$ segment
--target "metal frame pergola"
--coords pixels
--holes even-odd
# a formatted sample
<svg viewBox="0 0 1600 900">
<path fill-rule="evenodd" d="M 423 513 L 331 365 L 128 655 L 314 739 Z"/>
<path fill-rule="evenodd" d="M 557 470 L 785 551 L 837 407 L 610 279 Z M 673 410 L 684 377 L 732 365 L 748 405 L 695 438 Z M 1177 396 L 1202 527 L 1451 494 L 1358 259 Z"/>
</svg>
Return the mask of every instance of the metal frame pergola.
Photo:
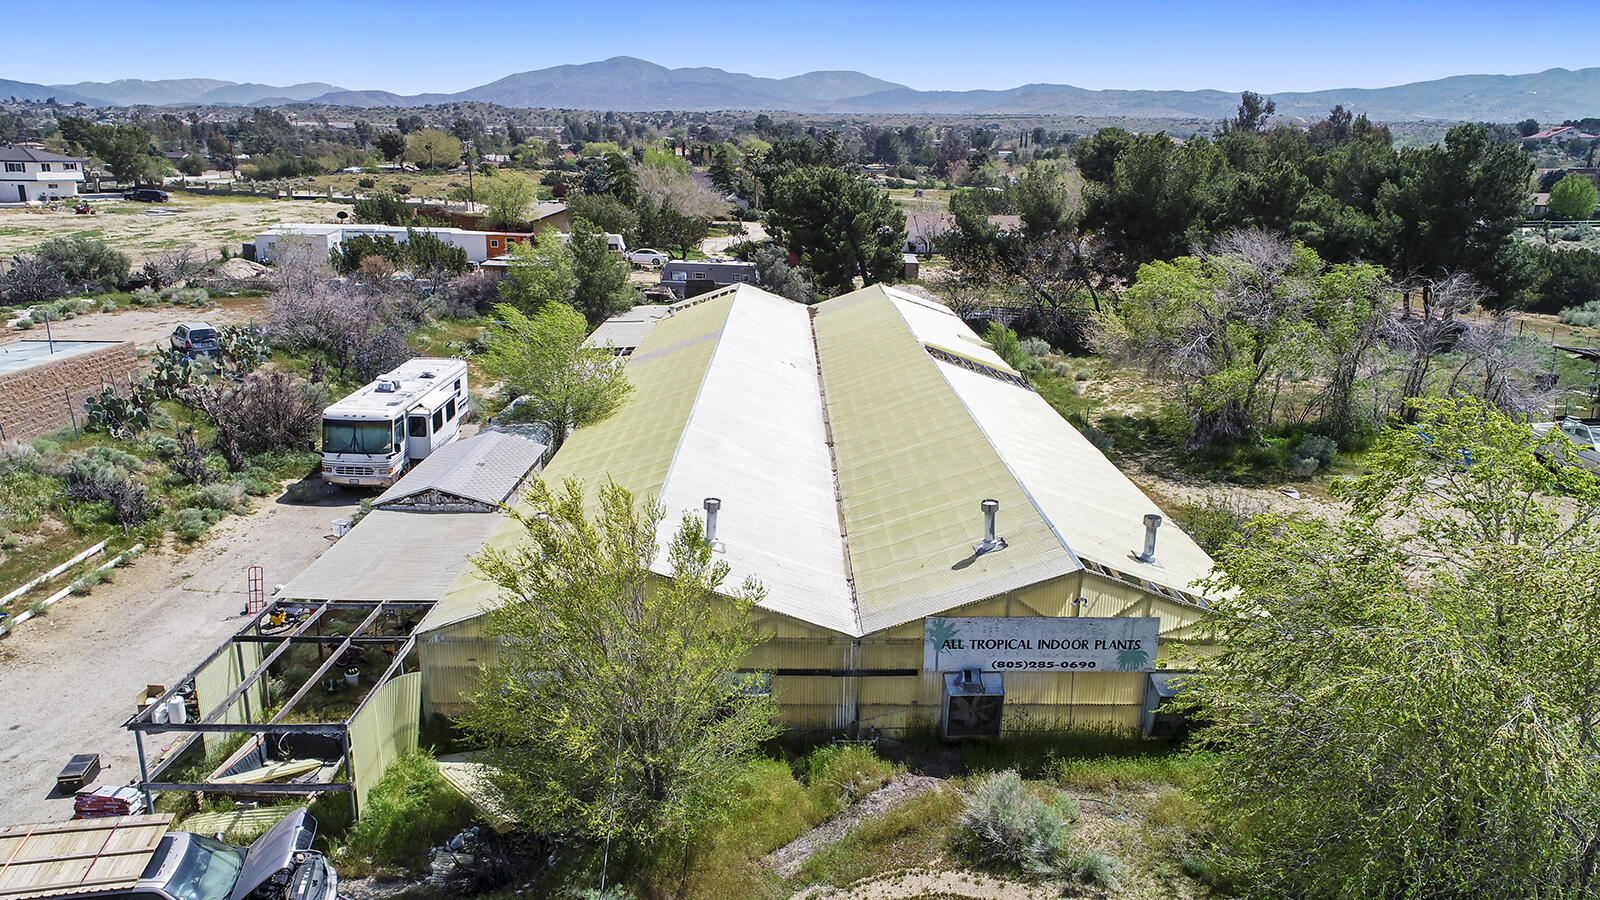
<svg viewBox="0 0 1600 900">
<path fill-rule="evenodd" d="M 403 634 L 369 634 L 384 613 L 414 611 L 425 614 L 434 605 L 434 601 L 303 601 L 274 599 L 226 641 L 146 707 L 124 723 L 134 734 L 140 773 L 138 784 L 148 808 L 152 808 L 152 791 L 181 791 L 241 795 L 310 795 L 331 792 L 349 792 L 355 812 L 355 766 L 350 743 L 350 724 L 365 708 L 375 692 L 404 671 L 404 662 L 416 645 L 416 623 Z M 194 743 L 208 733 L 266 735 L 320 735 L 340 738 L 345 780 L 324 783 L 254 784 L 162 781 L 161 777 Z M 399 644 L 393 658 L 374 684 L 366 689 L 352 712 L 340 721 L 290 722 L 284 721 L 352 646 Z M 154 714 L 210 665 L 231 651 L 241 671 L 244 665 L 243 646 L 247 644 L 274 645 L 226 696 L 200 713 L 199 721 L 157 722 Z M 268 722 L 248 722 L 266 710 L 251 710 L 251 691 L 280 657 L 296 644 L 334 648 Z M 145 735 L 176 732 L 185 736 L 151 768 L 146 758 Z M 362 621 L 347 634 L 323 635 L 320 628 L 330 612 L 366 612 Z M 263 633 L 262 625 L 278 612 L 305 611 L 305 615 L 285 633 Z M 241 699 L 244 704 L 246 722 L 220 722 Z"/>
</svg>

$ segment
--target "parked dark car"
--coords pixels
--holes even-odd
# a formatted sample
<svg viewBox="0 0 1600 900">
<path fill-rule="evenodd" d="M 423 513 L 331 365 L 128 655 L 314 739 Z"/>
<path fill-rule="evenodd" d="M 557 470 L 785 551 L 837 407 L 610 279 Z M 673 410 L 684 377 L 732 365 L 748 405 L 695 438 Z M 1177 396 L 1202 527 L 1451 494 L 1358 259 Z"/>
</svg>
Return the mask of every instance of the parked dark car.
<svg viewBox="0 0 1600 900">
<path fill-rule="evenodd" d="M 216 352 L 220 346 L 218 333 L 214 327 L 204 322 L 192 322 L 178 325 L 169 339 L 173 350 L 186 354 Z"/>
<path fill-rule="evenodd" d="M 167 192 L 151 188 L 140 188 L 123 193 L 123 200 L 142 202 L 168 202 L 169 196 Z"/>
</svg>

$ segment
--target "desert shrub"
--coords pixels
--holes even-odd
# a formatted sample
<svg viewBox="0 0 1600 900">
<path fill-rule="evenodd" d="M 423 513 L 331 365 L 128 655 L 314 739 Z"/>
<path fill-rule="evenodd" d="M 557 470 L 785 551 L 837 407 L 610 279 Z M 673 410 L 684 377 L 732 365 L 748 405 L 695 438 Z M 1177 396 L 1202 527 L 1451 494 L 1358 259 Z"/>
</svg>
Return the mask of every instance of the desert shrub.
<svg viewBox="0 0 1600 900">
<path fill-rule="evenodd" d="M 1580 306 L 1564 309 L 1558 314 L 1560 321 L 1566 324 L 1584 327 L 1600 327 L 1600 300 L 1586 302 Z"/>
<path fill-rule="evenodd" d="M 1325 467 L 1332 464 L 1337 455 L 1338 447 L 1337 442 L 1330 438 L 1321 435 L 1307 434 L 1299 443 L 1294 454 L 1296 458 L 1313 459 L 1321 466 Z"/>
<path fill-rule="evenodd" d="M 239 471 L 247 467 L 245 454 L 282 450 L 310 449 L 326 403 L 326 395 L 322 388 L 280 372 L 251 375 L 238 385 L 225 387 L 207 386 L 191 389 L 187 395 L 193 406 L 206 414 L 217 426 L 217 447 L 232 470 Z"/>
<path fill-rule="evenodd" d="M 957 851 L 974 865 L 1020 870 L 1035 875 L 1053 874 L 1061 869 L 1075 811 L 1063 795 L 1057 795 L 1056 802 L 1047 802 L 1030 793 L 1017 771 L 1007 770 L 986 775 L 965 797 L 965 807 L 958 824 Z"/>
<path fill-rule="evenodd" d="M 1050 353 L 1052 348 L 1048 342 L 1036 337 L 1030 337 L 1019 341 L 1019 350 L 1031 357 L 1041 357 Z"/>
<path fill-rule="evenodd" d="M 49 261 L 35 255 L 17 255 L 0 278 L 0 301 L 7 305 L 24 306 L 41 303 L 61 296 L 72 289 L 63 276 Z"/>
<path fill-rule="evenodd" d="M 174 518 L 173 527 L 174 533 L 183 540 L 192 542 L 202 536 L 210 527 L 212 520 L 208 518 L 205 510 L 194 508 L 185 508 L 177 512 Z"/>
<path fill-rule="evenodd" d="M 235 509 L 238 504 L 238 498 L 231 486 L 223 484 L 205 484 L 196 494 L 196 502 L 202 508 L 226 512 Z"/>
<path fill-rule="evenodd" d="M 22 546 L 22 539 L 19 535 L 11 534 L 7 534 L 4 538 L 0 538 L 0 549 L 8 551 L 16 550 Z"/>
<path fill-rule="evenodd" d="M 454 317 L 468 317 L 487 312 L 499 301 L 498 287 L 499 281 L 480 269 L 454 279 L 442 288 L 438 295 L 444 315 Z"/>
<path fill-rule="evenodd" d="M 124 534 L 130 527 L 142 524 L 157 512 L 158 506 L 148 498 L 145 487 L 133 478 L 132 473 L 140 467 L 139 459 L 125 452 L 105 447 L 93 447 L 71 459 L 64 476 L 66 498 L 84 503 L 106 503 Z"/>
<path fill-rule="evenodd" d="M 15 321 L 15 327 L 21 330 L 28 330 L 33 328 L 35 324 L 33 319 L 28 317 L 23 317 Z"/>
<path fill-rule="evenodd" d="M 72 290 L 86 290 L 97 293 L 104 293 L 115 289 L 129 277 L 130 265 L 128 257 L 97 238 L 81 235 L 49 239 L 34 250 L 34 255 L 54 268 Z"/>
<path fill-rule="evenodd" d="M 383 330 L 374 334 L 354 352 L 351 362 L 351 369 L 363 379 L 371 379 L 400 365 L 415 356 L 404 337 L 392 330 Z"/>
<path fill-rule="evenodd" d="M 110 580 L 109 570 L 96 569 L 88 572 L 74 580 L 69 586 L 70 593 L 79 596 L 88 595 L 96 585 Z"/>
<path fill-rule="evenodd" d="M 1198 502 L 1182 505 L 1176 517 L 1177 522 L 1207 553 L 1216 554 L 1233 542 L 1245 529 L 1250 520 L 1267 511 L 1265 504 L 1234 493 L 1209 494 Z"/>
</svg>

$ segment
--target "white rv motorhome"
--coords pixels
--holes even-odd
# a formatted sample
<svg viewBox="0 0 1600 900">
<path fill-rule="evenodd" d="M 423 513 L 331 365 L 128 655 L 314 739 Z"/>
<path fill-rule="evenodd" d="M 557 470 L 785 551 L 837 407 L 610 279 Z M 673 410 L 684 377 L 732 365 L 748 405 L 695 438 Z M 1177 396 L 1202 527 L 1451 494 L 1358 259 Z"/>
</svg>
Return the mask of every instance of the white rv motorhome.
<svg viewBox="0 0 1600 900">
<path fill-rule="evenodd" d="M 468 403 L 466 362 L 454 359 L 414 358 L 328 407 L 323 413 L 322 476 L 325 481 L 344 486 L 392 486 L 412 462 L 420 459 L 460 436 L 460 422 Z"/>
</svg>

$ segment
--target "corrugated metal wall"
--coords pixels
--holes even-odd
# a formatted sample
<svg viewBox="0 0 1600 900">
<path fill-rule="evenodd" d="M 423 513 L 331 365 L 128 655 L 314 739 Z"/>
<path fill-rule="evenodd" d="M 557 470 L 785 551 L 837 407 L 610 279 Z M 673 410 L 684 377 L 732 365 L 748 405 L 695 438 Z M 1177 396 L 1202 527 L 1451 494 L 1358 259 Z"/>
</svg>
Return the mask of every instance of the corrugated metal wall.
<svg viewBox="0 0 1600 900">
<path fill-rule="evenodd" d="M 892 733 L 938 725 L 943 689 L 939 673 L 922 672 L 924 623 L 918 620 L 855 639 L 773 613 L 761 613 L 757 626 L 769 638 L 746 659 L 748 669 L 773 672 L 772 695 L 787 724 L 806 730 L 875 729 Z M 1085 571 L 949 610 L 947 614 L 970 616 L 1156 616 L 1161 619 L 1162 657 L 1179 645 L 1202 653 L 1208 650 L 1203 611 L 1149 592 L 1139 586 Z M 1005 728 L 1111 724 L 1133 728 L 1139 725 L 1147 676 L 1143 673 L 1101 672 L 1084 673 L 1004 672 L 1006 694 Z M 497 642 L 483 637 L 481 616 L 420 635 L 418 648 L 424 678 L 423 701 L 425 712 L 454 715 L 461 711 L 461 696 L 476 686 L 480 667 L 493 661 L 498 651 Z"/>
<path fill-rule="evenodd" d="M 201 716 L 205 716 L 243 681 L 244 676 L 255 670 L 263 659 L 262 643 L 240 643 L 234 645 L 196 674 L 195 685 Z M 266 678 L 260 678 L 236 700 L 217 722 L 233 724 L 259 721 L 266 699 Z M 228 738 L 229 734 L 208 732 L 203 735 L 206 754 L 214 753 Z"/>
<path fill-rule="evenodd" d="M 420 696 L 422 675 L 419 671 L 393 678 L 370 695 L 359 713 L 349 723 L 349 735 L 358 813 L 364 812 L 371 788 L 397 758 L 417 748 L 420 718 Z"/>
</svg>

